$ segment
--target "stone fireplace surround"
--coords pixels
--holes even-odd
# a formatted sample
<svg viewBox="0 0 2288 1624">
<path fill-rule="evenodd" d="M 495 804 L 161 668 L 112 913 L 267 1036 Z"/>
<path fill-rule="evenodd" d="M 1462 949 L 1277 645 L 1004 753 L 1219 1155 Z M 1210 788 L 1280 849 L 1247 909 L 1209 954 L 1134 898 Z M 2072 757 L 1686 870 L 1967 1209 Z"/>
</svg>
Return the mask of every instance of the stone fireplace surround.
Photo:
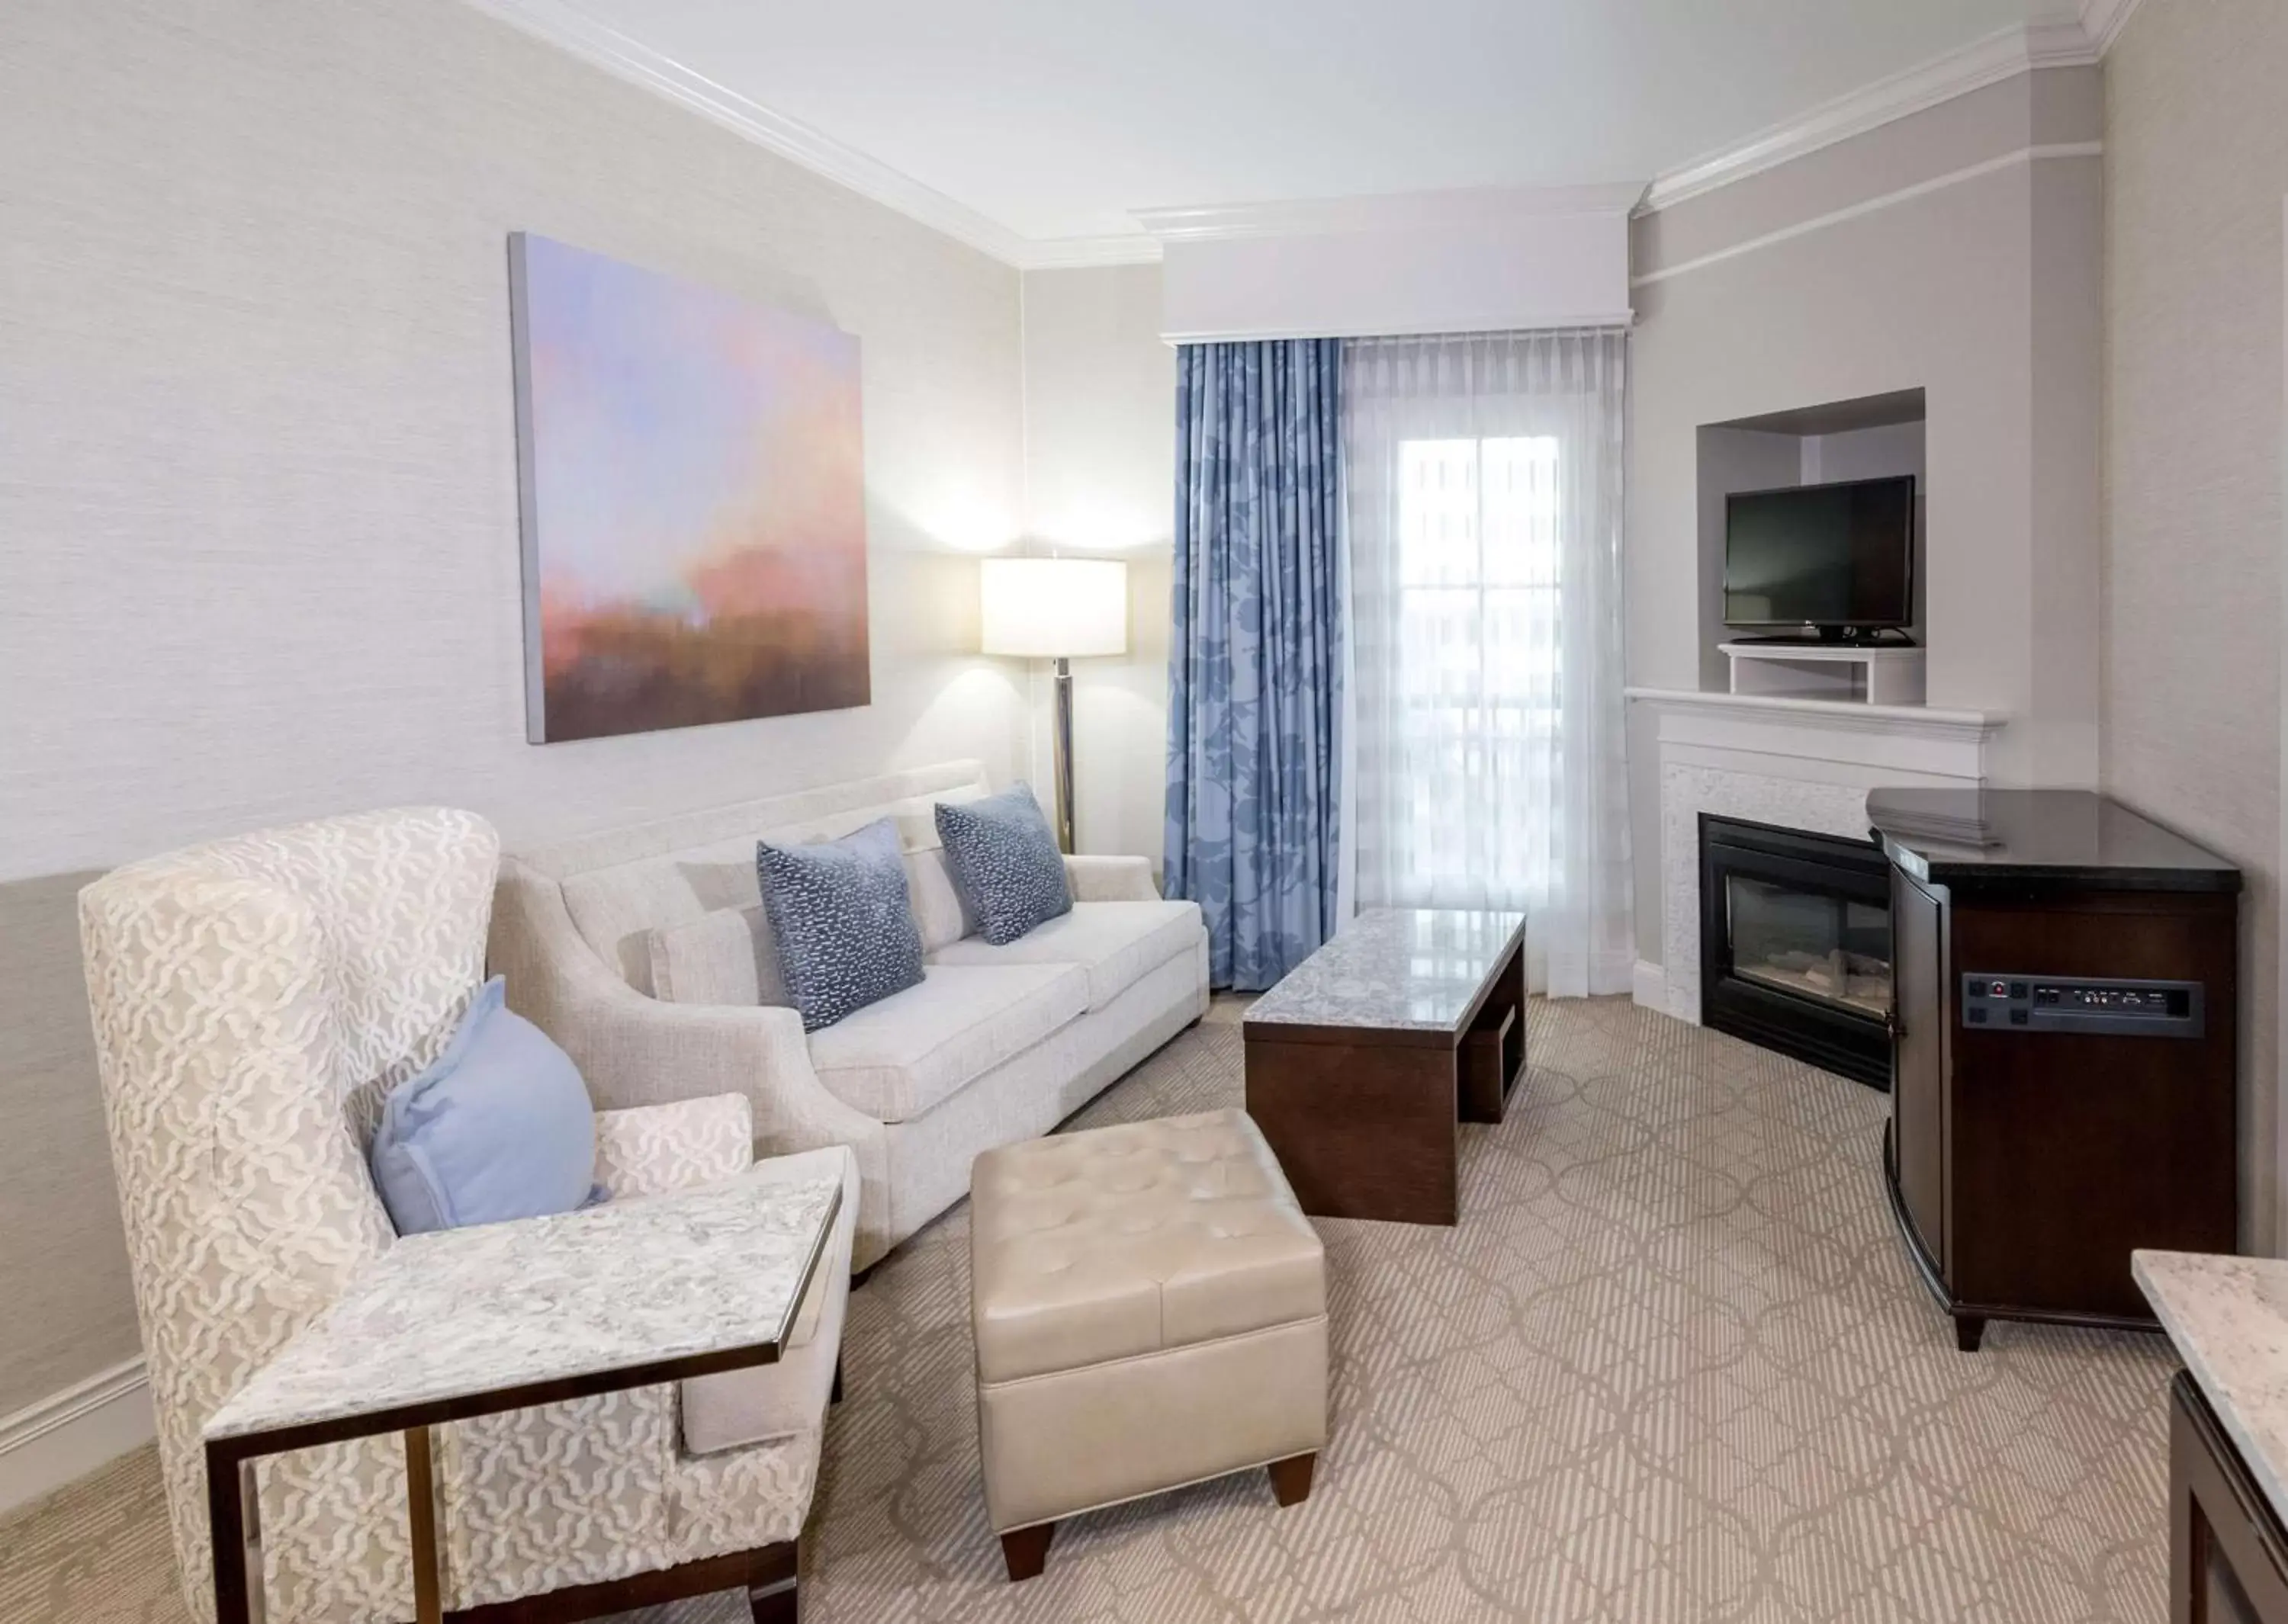
<svg viewBox="0 0 2288 1624">
<path fill-rule="evenodd" d="M 1657 713 L 1662 951 L 1660 963 L 1638 963 L 1635 1002 L 1698 1025 L 1701 1007 L 1699 818 L 1703 812 L 1818 834 L 1863 838 L 1865 792 L 1884 785 L 1978 788 L 1985 781 L 1987 747 L 2005 719 L 1993 713 L 1632 687 L 1627 699 Z"/>
</svg>

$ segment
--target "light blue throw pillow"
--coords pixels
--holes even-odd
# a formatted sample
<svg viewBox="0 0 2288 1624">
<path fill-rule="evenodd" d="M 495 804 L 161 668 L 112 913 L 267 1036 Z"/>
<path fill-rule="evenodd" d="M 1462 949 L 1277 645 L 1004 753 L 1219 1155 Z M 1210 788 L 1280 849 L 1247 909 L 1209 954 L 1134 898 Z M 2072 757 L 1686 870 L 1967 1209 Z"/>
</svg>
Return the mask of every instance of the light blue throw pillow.
<svg viewBox="0 0 2288 1624">
<path fill-rule="evenodd" d="M 852 1012 L 923 982 L 923 947 L 910 903 L 902 844 L 894 821 L 885 818 L 837 841 L 783 847 L 759 842 L 757 860 L 759 885 L 788 994 L 807 1033 L 832 1025 Z"/>
<path fill-rule="evenodd" d="M 962 804 L 937 803 L 933 809 L 935 823 L 957 887 L 988 943 L 1006 946 L 1040 924 L 1071 911 L 1072 904 L 1064 862 L 1055 836 L 1028 785 L 1019 782 L 997 795 Z"/>
<path fill-rule="evenodd" d="M 571 1211 L 596 1197 L 593 1110 L 582 1078 L 570 1058 L 539 1028 L 504 1007 L 504 980 L 496 976 L 480 990 L 443 1053 L 426 1070 L 391 1091 L 369 1152 L 369 1167 L 393 1224 L 400 1235 Z"/>
</svg>

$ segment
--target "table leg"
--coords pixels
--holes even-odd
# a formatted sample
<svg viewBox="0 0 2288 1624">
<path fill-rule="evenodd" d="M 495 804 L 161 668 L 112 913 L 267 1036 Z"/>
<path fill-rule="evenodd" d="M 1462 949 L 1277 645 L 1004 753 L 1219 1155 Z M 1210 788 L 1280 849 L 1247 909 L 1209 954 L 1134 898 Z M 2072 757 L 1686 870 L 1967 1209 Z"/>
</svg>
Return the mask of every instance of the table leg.
<svg viewBox="0 0 2288 1624">
<path fill-rule="evenodd" d="M 1457 1222 L 1458 1060 L 1452 1047 L 1378 1043 L 1368 1031 L 1355 1043 L 1284 1042 L 1250 1032 L 1245 1038 L 1245 1103 L 1307 1215 L 1451 1225 Z"/>
<path fill-rule="evenodd" d="M 252 1462 L 235 1459 L 209 1445 L 206 1462 L 212 1572 L 218 1624 L 249 1624 L 252 1615 L 252 1594 L 260 1585 L 260 1573 L 250 1560 L 245 1536 L 244 1510 Z"/>
<path fill-rule="evenodd" d="M 441 1566 L 436 1525 L 436 1505 L 431 1429 L 423 1426 L 408 1429 L 403 1434 L 415 1596 L 416 1624 L 441 1624 Z"/>
</svg>

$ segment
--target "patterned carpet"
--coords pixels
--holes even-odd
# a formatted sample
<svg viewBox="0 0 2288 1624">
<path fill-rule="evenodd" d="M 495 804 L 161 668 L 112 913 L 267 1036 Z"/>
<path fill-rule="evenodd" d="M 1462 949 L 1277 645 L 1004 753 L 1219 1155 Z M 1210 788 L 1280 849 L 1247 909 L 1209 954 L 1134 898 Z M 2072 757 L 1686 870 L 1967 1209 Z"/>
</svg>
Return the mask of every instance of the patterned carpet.
<svg viewBox="0 0 2288 1624">
<path fill-rule="evenodd" d="M 2165 1613 L 2165 1385 L 2173 1362 L 2160 1339 L 1996 1325 L 1982 1354 L 1963 1356 L 1901 1255 L 1876 1170 L 1883 1099 L 1859 1086 L 1614 1000 L 1532 1006 L 1529 1076 L 1501 1127 L 1464 1129 L 1462 1224 L 1454 1231 L 1326 1221 L 1334 1328 L 1333 1440 L 1307 1503 L 1282 1512 L 1255 1473 L 1064 1525 L 1041 1580 L 1008 1586 L 977 1489 L 966 1312 L 966 1212 L 957 1209 L 898 1252 L 852 1300 L 848 1401 L 834 1413 L 802 1589 L 811 1624 L 894 1624 L 897 1620 L 2151 1620 Z M 0 1528 L 0 1620 L 179 1624 L 152 1455 L 143 1451 Z M 1085 1113 L 1084 1124 L 1211 1108 L 1242 1098 L 1238 1005 L 1228 1002 Z M 646 1624 L 732 1624 L 744 1611 L 727 1597 L 643 1615 Z"/>
</svg>

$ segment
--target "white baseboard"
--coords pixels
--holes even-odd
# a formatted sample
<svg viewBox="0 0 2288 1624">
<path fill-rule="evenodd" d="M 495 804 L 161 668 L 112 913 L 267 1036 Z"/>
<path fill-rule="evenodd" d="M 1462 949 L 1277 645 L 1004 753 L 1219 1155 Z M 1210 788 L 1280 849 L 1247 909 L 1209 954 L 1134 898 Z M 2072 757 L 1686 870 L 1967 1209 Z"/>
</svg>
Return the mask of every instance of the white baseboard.
<svg viewBox="0 0 2288 1624">
<path fill-rule="evenodd" d="M 1695 1026 L 1701 1024 L 1696 1008 L 1677 1008 L 1672 1000 L 1663 966 L 1641 960 L 1634 963 L 1633 977 L 1633 1000 L 1636 1004 Z"/>
<path fill-rule="evenodd" d="M 0 1420 L 0 1515 L 42 1497 L 151 1440 L 156 1432 L 143 1361 L 139 1356 Z"/>
</svg>

